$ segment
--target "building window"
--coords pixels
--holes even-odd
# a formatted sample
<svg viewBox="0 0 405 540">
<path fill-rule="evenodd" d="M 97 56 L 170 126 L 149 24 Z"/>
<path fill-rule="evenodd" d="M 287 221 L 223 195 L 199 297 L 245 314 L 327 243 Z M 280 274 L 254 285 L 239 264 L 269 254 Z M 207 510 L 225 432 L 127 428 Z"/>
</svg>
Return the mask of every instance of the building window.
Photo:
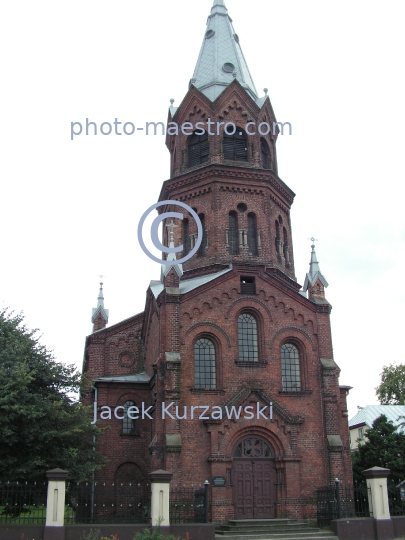
<svg viewBox="0 0 405 540">
<path fill-rule="evenodd" d="M 245 133 L 242 129 L 237 127 L 235 134 L 231 135 L 224 133 L 223 146 L 224 160 L 240 161 L 248 161 L 247 138 Z"/>
<path fill-rule="evenodd" d="M 248 231 L 247 236 L 249 252 L 249 255 L 256 256 L 258 255 L 257 242 L 257 236 L 256 217 L 254 213 L 248 213 Z"/>
<path fill-rule="evenodd" d="M 189 253 L 190 249 L 189 227 L 189 221 L 186 217 L 183 221 L 183 256 L 187 255 Z"/>
<path fill-rule="evenodd" d="M 290 343 L 284 343 L 281 348 L 281 356 L 282 378 L 283 391 L 301 391 L 300 365 L 299 352 L 296 346 Z"/>
<path fill-rule="evenodd" d="M 262 167 L 265 169 L 270 169 L 271 167 L 271 163 L 270 150 L 268 145 L 266 141 L 262 138 L 261 139 L 261 153 Z"/>
<path fill-rule="evenodd" d="M 205 133 L 201 135 L 194 134 L 189 137 L 188 142 L 188 166 L 190 167 L 198 165 L 208 161 L 209 155 L 209 145 L 208 136 L 207 132 L 203 132 Z"/>
<path fill-rule="evenodd" d="M 363 428 L 359 428 L 358 431 L 359 437 L 357 437 L 361 440 L 365 439 L 364 438 L 364 430 Z"/>
<path fill-rule="evenodd" d="M 201 222 L 202 227 L 203 235 L 202 241 L 199 248 L 198 253 L 199 256 L 205 256 L 206 252 L 207 242 L 207 232 L 205 229 L 205 215 L 201 213 L 202 214 L 198 214 L 198 216 Z"/>
<path fill-rule="evenodd" d="M 258 362 L 258 350 L 257 327 L 257 322 L 253 315 L 246 313 L 242 313 L 238 319 L 238 332 L 239 354 L 239 362 Z"/>
<path fill-rule="evenodd" d="M 229 213 L 229 225 L 228 236 L 229 250 L 230 254 L 235 255 L 239 253 L 238 227 L 237 213 L 234 210 Z"/>
<path fill-rule="evenodd" d="M 132 401 L 126 401 L 124 404 L 124 412 L 123 425 L 122 434 L 125 435 L 134 435 L 135 433 L 135 420 L 128 417 L 128 409 L 136 404 Z M 132 415 L 134 415 L 134 411 L 131 411 Z"/>
<path fill-rule="evenodd" d="M 215 351 L 215 347 L 212 341 L 206 338 L 200 338 L 194 345 L 195 375 L 195 387 L 202 389 L 216 389 L 216 372 Z"/>
</svg>

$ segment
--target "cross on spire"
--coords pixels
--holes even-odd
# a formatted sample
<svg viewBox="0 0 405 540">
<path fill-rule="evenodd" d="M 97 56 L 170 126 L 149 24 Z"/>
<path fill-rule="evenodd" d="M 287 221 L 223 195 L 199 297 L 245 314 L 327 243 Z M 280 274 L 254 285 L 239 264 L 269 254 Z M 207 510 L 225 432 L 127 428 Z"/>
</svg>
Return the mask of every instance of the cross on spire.
<svg viewBox="0 0 405 540">
<path fill-rule="evenodd" d="M 170 238 L 170 242 L 173 242 L 174 240 L 173 235 L 174 237 L 174 228 L 178 227 L 178 225 L 174 224 L 173 219 L 171 219 L 171 220 L 166 226 L 169 230 Z M 171 245 L 170 247 L 172 247 Z"/>
</svg>

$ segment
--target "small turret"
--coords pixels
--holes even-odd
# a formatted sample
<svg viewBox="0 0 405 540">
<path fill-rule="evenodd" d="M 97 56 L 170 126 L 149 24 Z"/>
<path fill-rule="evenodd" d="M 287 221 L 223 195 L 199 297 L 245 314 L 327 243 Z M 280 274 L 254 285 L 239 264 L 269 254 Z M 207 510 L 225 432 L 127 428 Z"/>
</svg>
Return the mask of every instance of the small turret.
<svg viewBox="0 0 405 540">
<path fill-rule="evenodd" d="M 308 298 L 316 303 L 328 303 L 325 297 L 324 289 L 328 286 L 328 282 L 322 274 L 320 270 L 315 250 L 315 238 L 311 238 L 312 243 L 311 247 L 312 249 L 311 256 L 311 260 L 309 266 L 309 271 L 306 275 L 305 280 L 303 287 L 303 291 L 305 294 L 308 290 Z"/>
<path fill-rule="evenodd" d="M 178 288 L 180 279 L 183 274 L 182 264 L 177 264 L 176 253 L 173 252 L 168 254 L 167 261 L 173 262 L 173 264 L 168 264 L 162 265 L 161 276 L 161 280 L 166 287 Z M 178 226 L 174 224 L 173 220 L 165 226 L 169 229 L 169 248 L 174 248 L 174 234 L 173 229 Z"/>
<path fill-rule="evenodd" d="M 97 308 L 93 308 L 92 312 L 92 316 L 91 320 L 93 324 L 93 333 L 98 330 L 105 328 L 108 322 L 109 311 L 104 308 L 103 284 L 104 283 L 100 282 L 100 287 L 98 299 Z"/>
</svg>

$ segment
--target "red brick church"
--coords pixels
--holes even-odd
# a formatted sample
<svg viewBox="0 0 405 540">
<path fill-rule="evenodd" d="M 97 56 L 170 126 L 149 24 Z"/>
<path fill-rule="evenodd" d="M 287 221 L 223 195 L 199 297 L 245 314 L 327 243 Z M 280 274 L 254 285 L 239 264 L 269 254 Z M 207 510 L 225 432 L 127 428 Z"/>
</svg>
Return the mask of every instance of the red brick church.
<svg viewBox="0 0 405 540">
<path fill-rule="evenodd" d="M 93 333 L 86 339 L 84 369 L 90 372 L 94 386 L 87 403 L 97 402 L 98 425 L 111 427 L 100 436 L 101 450 L 110 460 L 100 475 L 104 481 L 148 482 L 148 473 L 161 468 L 174 474 L 172 484 L 188 486 L 211 481 L 211 520 L 222 521 L 232 518 L 268 518 L 284 516 L 303 517 L 314 509 L 306 506 L 316 489 L 338 478 L 345 483 L 352 482 L 346 397 L 349 387 L 339 385 L 339 368 L 333 358 L 330 321 L 331 306 L 325 298 L 326 279 L 321 274 L 314 247 L 303 288 L 296 282 L 290 212 L 295 194 L 278 176 L 276 142 L 279 129 L 267 91 L 259 98 L 241 48 L 241 43 L 223 0 L 215 0 L 208 20 L 203 42 L 189 89 L 179 107 L 170 106 L 166 142 L 171 157 L 170 178 L 163 182 L 159 200 L 183 201 L 197 213 L 203 226 L 203 240 L 197 253 L 184 264 L 161 265 L 161 279 L 149 283 L 144 311 L 108 328 L 102 288 L 92 317 Z M 197 225 L 191 214 L 171 228 L 163 224 L 163 243 L 183 247 L 177 258 L 183 257 L 196 245 Z M 188 122 L 199 128 L 185 134 L 172 128 Z M 158 211 L 185 211 L 180 207 L 162 207 Z"/>
</svg>

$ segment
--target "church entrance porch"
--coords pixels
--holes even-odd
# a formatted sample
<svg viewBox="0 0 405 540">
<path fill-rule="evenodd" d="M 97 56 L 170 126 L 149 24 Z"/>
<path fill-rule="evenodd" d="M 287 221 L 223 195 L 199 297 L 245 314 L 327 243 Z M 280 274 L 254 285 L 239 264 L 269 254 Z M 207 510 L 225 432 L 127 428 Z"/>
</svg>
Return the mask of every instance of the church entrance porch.
<svg viewBox="0 0 405 540">
<path fill-rule="evenodd" d="M 232 477 L 233 483 L 233 500 L 235 511 L 235 519 L 264 519 L 275 518 L 277 493 L 276 488 L 276 473 L 273 454 L 268 444 L 262 439 L 258 437 L 248 437 L 237 443 L 233 453 Z"/>
</svg>

